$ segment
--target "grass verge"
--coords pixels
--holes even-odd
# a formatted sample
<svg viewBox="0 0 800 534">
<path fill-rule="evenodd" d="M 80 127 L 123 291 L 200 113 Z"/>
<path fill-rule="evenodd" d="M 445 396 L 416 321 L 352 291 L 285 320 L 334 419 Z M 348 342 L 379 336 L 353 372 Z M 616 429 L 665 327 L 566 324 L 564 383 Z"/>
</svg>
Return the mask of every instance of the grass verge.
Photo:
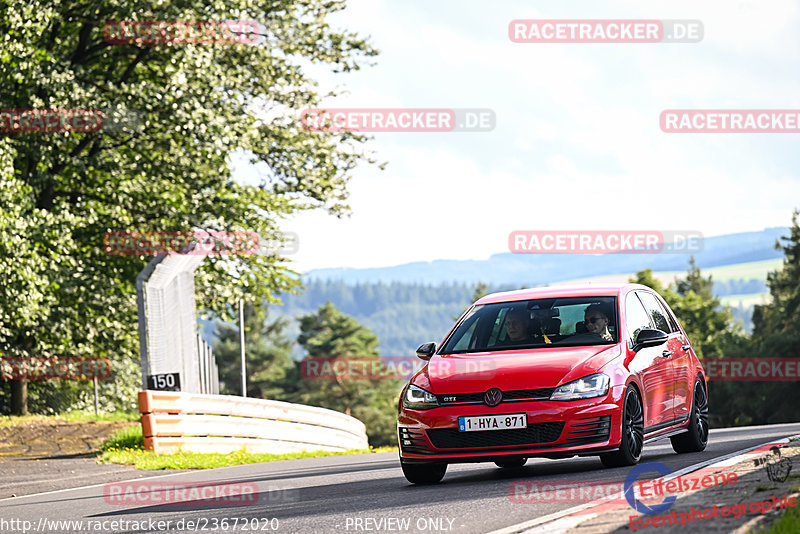
<svg viewBox="0 0 800 534">
<path fill-rule="evenodd" d="M 800 532 L 800 508 L 794 507 L 792 508 L 788 508 L 769 528 L 769 530 L 763 531 L 766 534 L 795 534 Z"/>
<path fill-rule="evenodd" d="M 70 422 L 117 421 L 138 421 L 141 415 L 137 413 L 126 413 L 122 412 L 104 413 L 96 414 L 92 411 L 70 411 L 59 414 L 51 415 L 4 416 L 0 416 L 0 428 L 5 427 L 16 426 L 30 423 L 59 421 Z"/>
<path fill-rule="evenodd" d="M 367 449 L 359 449 L 339 452 L 315 451 L 281 454 L 249 453 L 242 449 L 232 453 L 199 453 L 184 451 L 173 454 L 156 454 L 148 450 L 144 450 L 141 426 L 134 426 L 117 431 L 110 439 L 103 444 L 97 462 L 131 465 L 138 469 L 145 470 L 189 469 L 203 469 L 245 464 L 295 459 L 397 451 L 397 447 L 383 447 Z"/>
</svg>

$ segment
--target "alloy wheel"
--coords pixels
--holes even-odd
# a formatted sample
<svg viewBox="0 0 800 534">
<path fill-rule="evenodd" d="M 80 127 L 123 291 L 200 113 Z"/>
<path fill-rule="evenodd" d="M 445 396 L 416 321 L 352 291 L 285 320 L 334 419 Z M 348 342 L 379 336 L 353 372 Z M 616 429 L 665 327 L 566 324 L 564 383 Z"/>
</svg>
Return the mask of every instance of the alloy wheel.
<svg viewBox="0 0 800 534">
<path fill-rule="evenodd" d="M 695 414 L 695 423 L 697 427 L 697 434 L 703 442 L 707 442 L 709 430 L 708 419 L 709 412 L 708 407 L 708 398 L 701 382 L 697 381 L 695 385 L 693 403 Z"/>
<path fill-rule="evenodd" d="M 635 391 L 631 390 L 626 397 L 624 431 L 627 436 L 627 445 L 631 457 L 637 459 L 641 456 L 643 448 L 643 438 L 644 430 L 642 405 Z"/>
</svg>

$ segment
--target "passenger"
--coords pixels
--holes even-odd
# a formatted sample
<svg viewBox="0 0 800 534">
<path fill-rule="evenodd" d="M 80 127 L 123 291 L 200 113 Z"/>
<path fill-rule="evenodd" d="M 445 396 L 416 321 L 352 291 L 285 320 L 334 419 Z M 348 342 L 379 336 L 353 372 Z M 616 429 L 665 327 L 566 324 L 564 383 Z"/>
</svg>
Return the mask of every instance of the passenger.
<svg viewBox="0 0 800 534">
<path fill-rule="evenodd" d="M 530 317 L 527 311 L 519 309 L 511 309 L 506 315 L 504 322 L 508 341 L 515 342 L 524 342 L 529 340 Z"/>
<path fill-rule="evenodd" d="M 603 306 L 599 304 L 592 304 L 586 308 L 584 312 L 585 326 L 588 333 L 594 334 L 599 336 L 605 341 L 613 341 L 613 337 L 608 329 L 609 320 L 608 315 Z"/>
</svg>

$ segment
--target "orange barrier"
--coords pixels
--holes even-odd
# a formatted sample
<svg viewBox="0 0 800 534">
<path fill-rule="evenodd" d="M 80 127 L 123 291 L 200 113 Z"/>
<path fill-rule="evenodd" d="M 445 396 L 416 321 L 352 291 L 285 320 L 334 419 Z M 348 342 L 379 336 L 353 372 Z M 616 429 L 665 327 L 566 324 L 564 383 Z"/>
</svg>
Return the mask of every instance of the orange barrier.
<svg viewBox="0 0 800 534">
<path fill-rule="evenodd" d="M 353 417 L 332 410 L 277 401 L 222 395 L 210 395 L 146 390 L 139 393 L 139 405 L 145 448 L 160 453 L 172 453 L 180 450 L 227 453 L 244 448 L 249 452 L 283 453 L 316 450 L 338 451 L 369 448 L 364 424 Z"/>
</svg>

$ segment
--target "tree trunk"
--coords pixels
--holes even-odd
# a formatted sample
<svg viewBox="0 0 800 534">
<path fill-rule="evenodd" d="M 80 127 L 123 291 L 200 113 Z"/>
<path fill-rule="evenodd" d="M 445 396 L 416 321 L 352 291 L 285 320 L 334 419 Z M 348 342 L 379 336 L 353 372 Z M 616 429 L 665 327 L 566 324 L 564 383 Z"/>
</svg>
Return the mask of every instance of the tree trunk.
<svg viewBox="0 0 800 534">
<path fill-rule="evenodd" d="M 27 385 L 27 380 L 11 380 L 11 414 L 20 416 L 28 414 L 27 403 L 28 398 Z"/>
</svg>

